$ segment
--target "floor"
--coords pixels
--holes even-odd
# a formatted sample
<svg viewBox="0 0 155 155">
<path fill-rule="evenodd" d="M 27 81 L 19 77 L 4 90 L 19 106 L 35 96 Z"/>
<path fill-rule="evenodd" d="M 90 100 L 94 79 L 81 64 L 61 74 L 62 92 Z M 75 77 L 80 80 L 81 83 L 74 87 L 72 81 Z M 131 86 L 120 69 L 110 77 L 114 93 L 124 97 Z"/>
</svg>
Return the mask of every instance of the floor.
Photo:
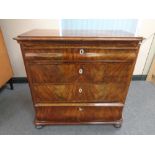
<svg viewBox="0 0 155 155">
<path fill-rule="evenodd" d="M 128 135 L 132 134 L 134 135 L 151 134 L 155 134 L 155 86 L 150 83 L 143 81 L 132 81 L 127 98 L 126 103 L 123 114 L 124 120 L 122 127 L 118 129 L 110 125 L 72 125 L 62 126 L 64 125 L 56 126 L 47 126 L 41 129 L 36 129 L 33 124 L 34 115 L 34 111 L 32 106 L 32 102 L 29 89 L 28 84 L 14 84 L 14 91 L 10 90 L 8 86 L 0 90 L 0 134 L 8 135 L 12 134 L 21 135 L 25 134 L 28 135 L 40 135 L 44 134 L 51 135 L 86 135 L 84 134 L 91 135 Z"/>
</svg>

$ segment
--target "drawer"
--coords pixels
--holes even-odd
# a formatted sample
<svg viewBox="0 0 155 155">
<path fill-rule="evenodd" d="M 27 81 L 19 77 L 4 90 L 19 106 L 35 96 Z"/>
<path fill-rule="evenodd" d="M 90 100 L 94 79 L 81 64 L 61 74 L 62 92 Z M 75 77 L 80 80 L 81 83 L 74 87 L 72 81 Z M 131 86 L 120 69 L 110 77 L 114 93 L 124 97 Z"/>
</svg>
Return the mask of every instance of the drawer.
<svg viewBox="0 0 155 155">
<path fill-rule="evenodd" d="M 44 85 L 46 84 L 38 85 L 40 84 L 33 85 L 33 89 L 34 95 L 36 102 L 40 103 L 41 102 L 101 102 L 99 103 L 108 102 L 122 102 L 124 101 L 124 97 L 126 93 L 127 88 L 125 83 L 106 83 L 102 84 L 69 84 L 65 85 L 55 84 L 50 84 Z"/>
<path fill-rule="evenodd" d="M 125 82 L 129 80 L 132 69 L 133 64 L 131 63 L 59 63 L 57 64 L 30 64 L 28 67 L 30 73 L 31 81 L 34 83 L 57 83 L 61 84 L 66 83 L 86 83 L 109 82 L 114 82 L 112 81 L 119 82 Z"/>
<path fill-rule="evenodd" d="M 50 107 L 36 107 L 36 115 L 37 121 L 42 121 L 46 122 L 50 121 L 50 123 L 69 123 L 91 122 L 110 122 L 117 121 L 121 120 L 122 116 L 122 107 L 113 107 L 95 106 L 52 106 Z"/>
<path fill-rule="evenodd" d="M 136 57 L 136 50 L 128 49 L 91 49 L 71 48 L 68 48 L 64 49 L 53 49 L 33 50 L 26 50 L 26 52 L 24 54 L 25 59 L 28 60 L 35 61 L 51 60 L 56 61 L 58 60 L 63 61 L 67 60 L 74 61 L 87 61 L 91 60 L 109 61 L 122 61 L 120 62 L 134 61 Z"/>
</svg>

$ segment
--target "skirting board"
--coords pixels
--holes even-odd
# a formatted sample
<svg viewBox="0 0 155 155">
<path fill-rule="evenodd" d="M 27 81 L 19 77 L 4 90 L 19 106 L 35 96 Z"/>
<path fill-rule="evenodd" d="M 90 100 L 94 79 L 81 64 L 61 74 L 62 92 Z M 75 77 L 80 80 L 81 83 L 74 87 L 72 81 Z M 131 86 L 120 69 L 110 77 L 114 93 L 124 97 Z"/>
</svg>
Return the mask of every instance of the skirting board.
<svg viewBox="0 0 155 155">
<path fill-rule="evenodd" d="M 12 81 L 13 79 L 13 83 L 27 83 L 28 81 L 26 77 L 13 77 Z M 147 76 L 148 75 L 133 75 L 132 80 L 135 81 L 145 81 Z"/>
<path fill-rule="evenodd" d="M 132 81 L 145 81 L 147 77 L 147 75 L 133 75 L 132 77 Z"/>
</svg>

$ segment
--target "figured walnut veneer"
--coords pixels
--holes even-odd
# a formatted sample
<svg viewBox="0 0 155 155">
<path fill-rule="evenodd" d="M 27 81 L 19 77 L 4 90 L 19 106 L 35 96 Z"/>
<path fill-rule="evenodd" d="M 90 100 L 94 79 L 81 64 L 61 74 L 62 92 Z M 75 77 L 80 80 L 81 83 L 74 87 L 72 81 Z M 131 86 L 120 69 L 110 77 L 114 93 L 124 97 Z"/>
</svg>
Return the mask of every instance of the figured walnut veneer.
<svg viewBox="0 0 155 155">
<path fill-rule="evenodd" d="M 38 125 L 65 124 L 120 124 L 122 120 L 122 114 L 123 108 L 127 94 L 133 71 L 142 38 L 140 37 L 135 37 L 128 33 L 120 32 L 109 32 L 97 31 L 96 34 L 89 31 L 76 31 L 76 33 L 72 31 L 63 31 L 61 36 L 57 30 L 34 30 L 23 34 L 15 38 L 20 44 L 24 61 L 29 83 L 35 110 L 35 124 Z"/>
</svg>

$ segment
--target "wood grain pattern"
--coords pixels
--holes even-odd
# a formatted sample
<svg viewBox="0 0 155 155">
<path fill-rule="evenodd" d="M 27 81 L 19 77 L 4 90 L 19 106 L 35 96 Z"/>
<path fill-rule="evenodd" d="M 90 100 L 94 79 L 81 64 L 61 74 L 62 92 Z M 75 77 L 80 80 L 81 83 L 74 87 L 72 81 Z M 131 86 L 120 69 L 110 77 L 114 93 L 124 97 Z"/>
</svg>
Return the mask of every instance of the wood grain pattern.
<svg viewBox="0 0 155 155">
<path fill-rule="evenodd" d="M 96 61 L 98 60 L 102 60 L 109 61 L 107 60 L 114 61 L 126 61 L 131 62 L 135 60 L 136 54 L 134 50 L 123 50 L 115 49 L 117 50 L 97 49 L 90 49 L 82 48 L 76 49 L 69 48 L 71 49 L 61 49 L 43 50 L 28 50 L 25 54 L 25 58 L 28 60 L 40 60 L 38 61 L 45 60 L 51 60 L 56 61 L 60 60 L 64 61 L 65 60 L 70 60 L 74 61 L 81 60 L 85 61 L 92 60 Z M 80 50 L 82 50 L 85 52 L 82 54 L 80 54 Z"/>
<path fill-rule="evenodd" d="M 139 41 L 133 41 L 129 40 L 123 41 L 107 41 L 103 40 L 97 41 L 72 41 L 58 40 L 60 41 L 54 40 L 50 41 L 46 40 L 40 41 L 37 40 L 33 41 L 26 40 L 22 41 L 18 40 L 19 43 L 22 43 L 22 48 L 24 49 L 24 53 L 28 51 L 26 50 L 43 50 L 60 49 L 66 49 L 75 48 L 73 49 L 80 48 L 84 48 L 99 49 L 118 50 L 116 49 L 134 50 L 138 49 L 139 45 Z"/>
<path fill-rule="evenodd" d="M 117 30 L 114 31 L 100 30 L 63 30 L 56 29 L 58 30 L 39 29 L 36 29 L 29 31 L 18 36 L 15 39 L 19 41 L 33 41 L 40 40 L 44 41 L 46 40 L 51 41 L 55 40 L 62 41 L 62 40 L 67 41 L 83 41 L 87 40 L 92 41 L 98 41 L 102 40 L 107 41 L 141 41 L 142 39 L 142 37 L 135 37 L 134 34 L 125 31 Z"/>
<path fill-rule="evenodd" d="M 121 120 L 122 116 L 122 107 L 111 107 L 93 106 L 78 106 L 74 107 L 70 106 L 66 107 L 60 106 L 57 107 L 55 106 L 53 107 L 37 107 L 36 110 L 36 115 L 37 121 L 49 121 L 55 123 L 59 122 L 63 123 L 68 122 L 101 122 L 116 121 Z"/>
<path fill-rule="evenodd" d="M 20 43 L 25 65 L 35 110 L 35 125 L 67 124 L 121 124 L 122 120 L 122 113 L 133 71 L 142 38 L 140 37 L 135 37 L 127 33 L 121 32 L 119 37 L 118 31 L 113 34 L 109 31 L 105 35 L 99 31 L 97 35 L 82 31 L 74 33 L 70 31 L 65 31 L 61 37 L 57 31 L 39 30 L 35 30 L 21 35 L 15 39 Z M 80 51 L 81 49 L 85 51 L 81 55 Z"/>
<path fill-rule="evenodd" d="M 67 84 L 61 85 L 60 84 L 54 85 L 49 85 L 51 84 L 45 85 L 37 85 L 33 86 L 36 102 L 52 102 L 50 101 L 57 102 L 111 102 L 123 102 L 124 100 L 125 84 L 121 83 L 105 83 L 103 84 L 71 84 L 65 85 Z M 81 88 L 82 92 L 80 93 L 79 91 Z"/>
<path fill-rule="evenodd" d="M 99 63 L 95 62 L 97 63 L 71 63 L 63 64 L 65 63 L 49 64 L 30 64 L 29 67 L 31 79 L 33 83 L 57 83 L 61 84 L 68 83 L 96 83 L 111 82 L 115 81 L 116 82 L 125 82 L 127 81 L 130 74 L 131 69 L 132 65 L 131 63 Z"/>
<path fill-rule="evenodd" d="M 60 107 L 63 106 L 67 106 L 65 107 L 72 106 L 97 106 L 112 107 L 122 107 L 125 105 L 123 103 L 115 102 L 111 102 L 105 103 L 107 102 L 101 103 L 93 103 L 89 102 L 89 105 L 86 101 L 85 103 L 82 102 L 78 103 L 74 102 L 76 103 L 71 102 L 73 103 L 67 102 L 57 104 L 59 103 L 55 102 L 57 103 L 51 102 L 47 102 L 49 103 L 37 103 L 36 102 L 35 107 L 50 107 L 53 106 L 51 107 L 56 106 L 58 107 L 59 105 Z"/>
</svg>

